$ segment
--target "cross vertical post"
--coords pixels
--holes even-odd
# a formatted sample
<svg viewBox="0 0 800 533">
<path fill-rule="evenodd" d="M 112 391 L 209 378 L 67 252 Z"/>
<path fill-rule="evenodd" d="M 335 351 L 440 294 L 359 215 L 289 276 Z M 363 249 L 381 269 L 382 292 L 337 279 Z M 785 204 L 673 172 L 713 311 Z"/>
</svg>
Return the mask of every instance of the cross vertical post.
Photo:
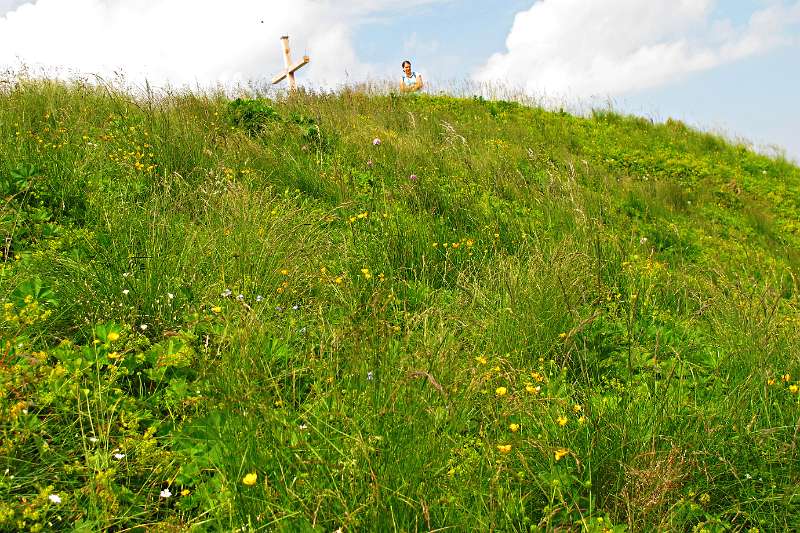
<svg viewBox="0 0 800 533">
<path fill-rule="evenodd" d="M 289 81 L 289 85 L 291 90 L 296 90 L 296 82 L 294 72 L 290 72 L 291 64 L 291 54 L 289 44 L 289 36 L 282 36 L 281 40 L 283 48 L 285 69 L 286 69 L 287 75 Z"/>
</svg>

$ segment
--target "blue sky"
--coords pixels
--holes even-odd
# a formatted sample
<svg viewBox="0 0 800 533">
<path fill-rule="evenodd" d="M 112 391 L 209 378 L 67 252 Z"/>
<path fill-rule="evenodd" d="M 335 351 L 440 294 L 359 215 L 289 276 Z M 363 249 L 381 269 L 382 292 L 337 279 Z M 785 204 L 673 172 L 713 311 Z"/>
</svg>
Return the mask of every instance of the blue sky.
<svg viewBox="0 0 800 533">
<path fill-rule="evenodd" d="M 0 76 L 24 69 L 52 77 L 99 76 L 116 79 L 120 71 L 132 85 L 206 87 L 263 84 L 282 68 L 283 61 L 278 36 L 289 33 L 296 58 L 307 52 L 313 61 L 297 75 L 304 86 L 329 88 L 370 79 L 398 80 L 401 60 L 410 58 L 429 83 L 429 90 L 471 91 L 483 84 L 501 84 L 550 104 L 581 110 L 612 104 L 616 110 L 664 120 L 670 117 L 737 139 L 748 140 L 763 151 L 772 144 L 784 148 L 792 159 L 800 160 L 800 104 L 800 0 L 292 0 L 0 0 Z"/>
</svg>

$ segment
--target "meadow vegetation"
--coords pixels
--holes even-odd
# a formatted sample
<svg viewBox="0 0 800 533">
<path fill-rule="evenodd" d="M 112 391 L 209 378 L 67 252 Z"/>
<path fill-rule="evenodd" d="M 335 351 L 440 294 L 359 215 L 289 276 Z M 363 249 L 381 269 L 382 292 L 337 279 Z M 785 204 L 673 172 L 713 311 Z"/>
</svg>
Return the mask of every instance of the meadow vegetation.
<svg viewBox="0 0 800 533">
<path fill-rule="evenodd" d="M 800 529 L 800 285 L 800 169 L 782 158 L 770 158 L 672 120 L 662 124 L 605 110 L 583 117 L 500 101 L 434 96 L 369 95 L 356 91 L 231 100 L 220 94 L 170 94 L 146 98 L 76 82 L 11 80 L 0 87 L 0 472 L 0 531 L 155 531 L 784 531 Z"/>
</svg>

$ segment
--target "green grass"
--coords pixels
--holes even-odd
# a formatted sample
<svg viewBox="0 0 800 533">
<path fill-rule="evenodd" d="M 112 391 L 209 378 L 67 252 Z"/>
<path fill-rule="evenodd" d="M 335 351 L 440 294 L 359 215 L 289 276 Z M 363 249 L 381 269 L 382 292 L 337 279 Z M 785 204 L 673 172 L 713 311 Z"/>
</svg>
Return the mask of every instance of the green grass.
<svg viewBox="0 0 800 533">
<path fill-rule="evenodd" d="M 230 101 L 221 95 L 179 94 L 147 99 L 85 85 L 16 80 L 0 93 L 0 226 L 4 238 L 0 271 L 0 337 L 0 530 L 255 531 L 428 531 L 786 531 L 800 528 L 799 394 L 800 358 L 800 168 L 671 121 L 661 124 L 604 111 L 585 118 L 510 103 L 448 97 L 302 93 L 275 101 Z"/>
</svg>

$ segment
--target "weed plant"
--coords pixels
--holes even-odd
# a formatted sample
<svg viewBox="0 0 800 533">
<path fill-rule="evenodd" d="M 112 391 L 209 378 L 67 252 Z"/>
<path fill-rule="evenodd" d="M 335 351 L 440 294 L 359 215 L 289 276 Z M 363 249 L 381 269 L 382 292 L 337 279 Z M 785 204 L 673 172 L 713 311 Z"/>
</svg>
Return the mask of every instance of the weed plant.
<svg viewBox="0 0 800 533">
<path fill-rule="evenodd" d="M 502 101 L 436 96 L 367 95 L 357 90 L 231 101 L 220 94 L 178 94 L 140 99 L 108 87 L 19 79 L 0 91 L 0 301 L 0 530 L 7 531 L 632 531 L 786 531 L 800 529 L 799 393 L 800 168 L 671 121 L 660 124 L 603 110 L 585 118 Z"/>
</svg>

